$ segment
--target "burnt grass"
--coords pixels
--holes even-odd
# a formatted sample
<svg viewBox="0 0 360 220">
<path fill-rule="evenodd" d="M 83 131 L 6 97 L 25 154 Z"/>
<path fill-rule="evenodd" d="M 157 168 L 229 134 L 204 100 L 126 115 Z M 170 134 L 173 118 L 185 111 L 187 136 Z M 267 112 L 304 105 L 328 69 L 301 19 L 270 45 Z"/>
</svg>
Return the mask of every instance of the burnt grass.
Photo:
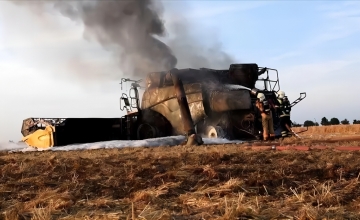
<svg viewBox="0 0 360 220">
<path fill-rule="evenodd" d="M 109 149 L 64 152 L 56 151 L 17 153 L 0 152 L 0 219 L 16 220 L 21 219 L 165 219 L 343 219 L 360 219 L 360 190 L 359 186 L 360 152 L 323 150 L 301 151 L 256 151 L 244 149 L 242 145 L 219 145 L 215 146 L 198 146 L 188 147 L 184 146 L 145 148 Z"/>
</svg>

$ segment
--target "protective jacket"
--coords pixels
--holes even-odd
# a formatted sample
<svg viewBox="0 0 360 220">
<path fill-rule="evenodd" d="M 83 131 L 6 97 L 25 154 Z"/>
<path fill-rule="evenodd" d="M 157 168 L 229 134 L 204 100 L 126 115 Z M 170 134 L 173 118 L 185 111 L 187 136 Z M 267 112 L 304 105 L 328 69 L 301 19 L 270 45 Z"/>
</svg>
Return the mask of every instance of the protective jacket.
<svg viewBox="0 0 360 220">
<path fill-rule="evenodd" d="M 289 100 L 288 101 L 287 97 L 282 98 L 284 99 L 278 99 L 279 104 L 280 102 L 279 111 L 279 117 L 290 116 L 291 108 Z"/>
<path fill-rule="evenodd" d="M 259 110 L 261 114 L 261 119 L 263 130 L 263 139 L 267 141 L 270 136 L 271 139 L 275 137 L 275 133 L 274 131 L 272 113 L 269 104 L 266 100 L 263 100 L 262 102 L 258 100 L 257 102 L 256 100 L 256 106 Z"/>
<path fill-rule="evenodd" d="M 264 113 L 268 115 L 271 113 L 270 108 L 270 106 L 267 100 L 262 100 L 264 101 L 259 101 L 257 104 L 257 106 L 261 113 Z"/>
</svg>

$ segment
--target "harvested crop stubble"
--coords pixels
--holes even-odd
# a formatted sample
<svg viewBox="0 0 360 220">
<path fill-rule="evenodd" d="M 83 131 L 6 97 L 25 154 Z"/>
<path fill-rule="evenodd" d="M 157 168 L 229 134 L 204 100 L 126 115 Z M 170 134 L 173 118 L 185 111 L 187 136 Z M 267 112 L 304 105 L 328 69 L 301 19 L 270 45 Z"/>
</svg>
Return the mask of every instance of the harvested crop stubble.
<svg viewBox="0 0 360 220">
<path fill-rule="evenodd" d="M 360 124 L 356 124 L 354 125 L 339 125 L 319 126 L 314 126 L 308 127 L 308 131 L 307 131 L 302 134 L 322 134 L 341 135 L 351 135 L 360 134 Z M 292 129 L 296 132 L 303 130 L 305 128 L 299 127 L 295 127 Z"/>
<path fill-rule="evenodd" d="M 280 219 L 280 217 L 291 219 L 359 219 L 360 190 L 359 186 L 360 152 L 336 152 L 328 150 L 303 152 L 293 151 L 257 151 L 245 150 L 243 145 L 220 145 L 212 146 L 137 148 L 96 150 L 65 152 L 0 153 L 0 199 L 1 219 L 156 219 L 251 219 Z"/>
</svg>

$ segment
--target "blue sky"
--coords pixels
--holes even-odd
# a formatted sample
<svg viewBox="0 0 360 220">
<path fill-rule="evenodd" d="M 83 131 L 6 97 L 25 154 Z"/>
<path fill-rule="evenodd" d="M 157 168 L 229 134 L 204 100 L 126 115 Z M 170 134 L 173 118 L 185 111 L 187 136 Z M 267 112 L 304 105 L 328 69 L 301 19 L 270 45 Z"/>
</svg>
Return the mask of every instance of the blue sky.
<svg viewBox="0 0 360 220">
<path fill-rule="evenodd" d="M 358 111 L 360 105 L 355 94 L 360 78 L 357 70 L 360 64 L 360 1 L 173 1 L 164 1 L 164 19 L 171 38 L 171 25 L 175 20 L 186 19 L 191 25 L 191 35 L 203 44 L 220 43 L 224 51 L 233 56 L 238 63 L 252 62 L 259 65 L 279 69 L 281 87 L 293 101 L 301 92 L 307 92 L 308 97 L 293 109 L 292 120 L 302 124 L 307 119 L 320 121 L 323 116 L 349 120 L 360 119 Z M 28 117 L 119 117 L 124 114 L 119 109 L 119 97 L 121 93 L 118 82 L 107 80 L 101 83 L 91 80 L 91 76 L 104 72 L 112 72 L 117 71 L 116 63 L 108 52 L 95 43 L 84 40 L 82 25 L 73 22 L 54 12 L 39 15 L 35 14 L 23 7 L 16 6 L 6 1 L 0 1 L 0 97 L 1 102 L 0 127 L 0 141 L 17 140 L 21 138 L 20 131 L 22 120 Z M 73 59 L 81 60 L 82 65 L 71 69 L 86 69 L 90 76 L 85 83 L 78 83 L 83 79 L 71 77 L 69 62 Z"/>
<path fill-rule="evenodd" d="M 198 17 L 199 26 L 205 26 L 214 27 L 223 46 L 229 53 L 234 55 L 241 62 L 255 62 L 262 66 L 272 67 L 279 70 L 281 87 L 286 91 L 292 100 L 297 98 L 299 92 L 307 91 L 308 97 L 294 108 L 292 120 L 301 123 L 308 119 L 320 121 L 323 116 L 330 118 L 337 117 L 341 120 L 345 118 L 351 121 L 360 117 L 357 110 L 359 106 L 351 98 L 357 86 L 357 82 L 360 78 L 356 68 L 360 63 L 360 3 L 356 1 L 269 1 L 265 2 L 257 1 L 252 2 L 246 1 L 208 1 L 206 5 L 203 1 L 186 1 L 194 11 L 199 11 L 213 9 L 206 17 Z"/>
</svg>

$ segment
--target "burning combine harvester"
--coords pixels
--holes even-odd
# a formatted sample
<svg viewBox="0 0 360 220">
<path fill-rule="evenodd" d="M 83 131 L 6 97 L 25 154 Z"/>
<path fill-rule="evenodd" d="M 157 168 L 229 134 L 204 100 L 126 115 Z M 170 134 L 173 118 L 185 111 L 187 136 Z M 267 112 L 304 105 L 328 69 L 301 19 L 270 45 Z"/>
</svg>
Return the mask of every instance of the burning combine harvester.
<svg viewBox="0 0 360 220">
<path fill-rule="evenodd" d="M 276 93 L 280 88 L 277 69 L 262 68 L 255 64 L 232 64 L 228 70 L 216 70 L 203 68 L 197 69 L 175 69 L 165 72 L 154 72 L 148 74 L 145 81 L 139 80 L 122 79 L 121 84 L 125 82 L 132 82 L 129 94 L 123 93 L 120 99 L 120 109 L 128 111 L 126 115 L 120 118 L 29 118 L 24 120 L 22 127 L 23 141 L 32 147 L 45 148 L 75 144 L 115 140 L 137 140 L 178 135 L 186 135 L 188 144 L 202 144 L 202 137 L 246 140 L 259 138 L 259 134 L 262 130 L 260 116 L 256 110 L 255 105 L 258 93 L 263 93 L 267 99 L 277 103 Z M 279 120 L 277 113 L 273 110 L 274 129 L 280 134 Z M 145 90 L 142 95 L 141 106 L 139 96 L 140 81 L 144 84 Z M 306 97 L 306 93 L 300 93 L 300 97 L 291 104 L 292 107 Z M 259 83 L 265 88 L 260 90 L 255 87 Z M 275 75 L 277 79 L 270 79 L 269 75 Z M 267 75 L 260 79 L 260 75 Z"/>
</svg>

